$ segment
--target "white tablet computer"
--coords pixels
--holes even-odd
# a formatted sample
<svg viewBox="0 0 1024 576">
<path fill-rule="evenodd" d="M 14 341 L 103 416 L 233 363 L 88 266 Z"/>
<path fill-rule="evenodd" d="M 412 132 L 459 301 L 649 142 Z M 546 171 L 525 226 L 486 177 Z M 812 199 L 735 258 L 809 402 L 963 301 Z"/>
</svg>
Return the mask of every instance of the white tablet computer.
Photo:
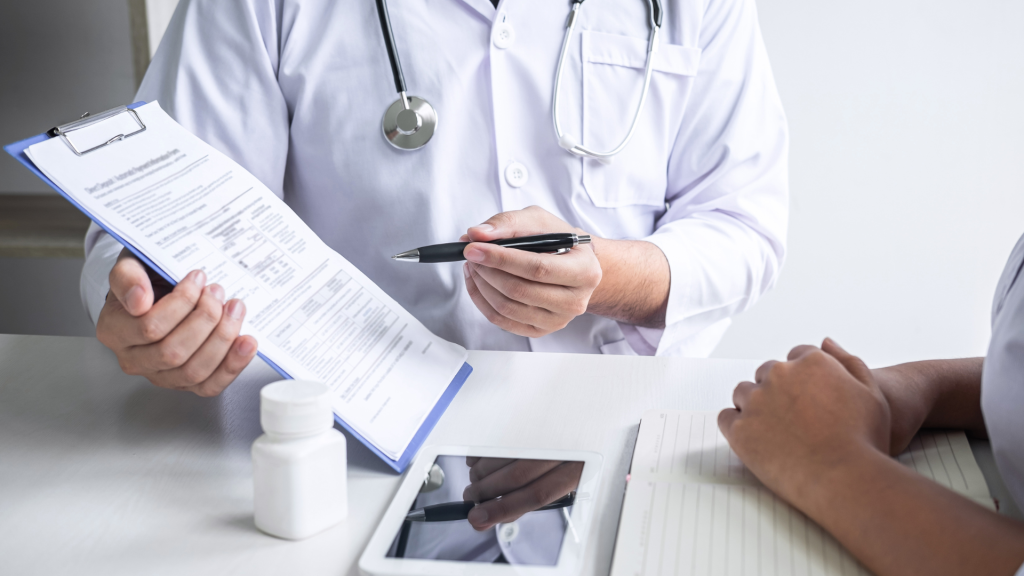
<svg viewBox="0 0 1024 576">
<path fill-rule="evenodd" d="M 450 446 L 426 446 L 410 469 L 358 563 L 362 573 L 375 576 L 466 575 L 574 576 L 579 573 L 590 534 L 601 477 L 602 457 L 593 452 Z"/>
</svg>

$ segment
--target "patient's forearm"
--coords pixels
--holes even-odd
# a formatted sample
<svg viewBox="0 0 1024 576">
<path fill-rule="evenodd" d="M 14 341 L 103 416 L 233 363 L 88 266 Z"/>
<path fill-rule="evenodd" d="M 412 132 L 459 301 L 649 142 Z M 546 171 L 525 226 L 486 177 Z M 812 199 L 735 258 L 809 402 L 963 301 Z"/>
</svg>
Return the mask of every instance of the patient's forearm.
<svg viewBox="0 0 1024 576">
<path fill-rule="evenodd" d="M 922 427 L 963 429 L 980 436 L 985 436 L 985 428 L 980 403 L 982 366 L 984 358 L 965 358 L 967 359 L 935 360 L 907 363 L 877 370 L 895 372 L 909 388 L 910 392 L 919 395 L 927 405 L 927 414 Z"/>
<path fill-rule="evenodd" d="M 795 504 L 830 532 L 877 576 L 902 576 L 918 574 L 932 576 L 978 574 L 1011 576 L 1024 562 L 1024 525 L 989 510 L 944 488 L 908 469 L 894 460 L 868 447 L 822 479 Z"/>
</svg>

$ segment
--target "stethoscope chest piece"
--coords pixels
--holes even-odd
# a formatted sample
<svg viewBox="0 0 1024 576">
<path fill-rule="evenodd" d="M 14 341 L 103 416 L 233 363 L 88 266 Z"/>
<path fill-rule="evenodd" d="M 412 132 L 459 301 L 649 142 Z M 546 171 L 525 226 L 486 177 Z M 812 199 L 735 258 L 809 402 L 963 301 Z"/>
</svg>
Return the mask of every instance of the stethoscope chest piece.
<svg viewBox="0 0 1024 576">
<path fill-rule="evenodd" d="M 413 96 L 409 97 L 402 93 L 399 99 L 389 106 L 382 119 L 382 130 L 385 137 L 392 146 L 404 150 L 417 150 L 428 143 L 436 129 L 438 120 L 436 112 L 428 102 L 420 98 Z"/>
</svg>

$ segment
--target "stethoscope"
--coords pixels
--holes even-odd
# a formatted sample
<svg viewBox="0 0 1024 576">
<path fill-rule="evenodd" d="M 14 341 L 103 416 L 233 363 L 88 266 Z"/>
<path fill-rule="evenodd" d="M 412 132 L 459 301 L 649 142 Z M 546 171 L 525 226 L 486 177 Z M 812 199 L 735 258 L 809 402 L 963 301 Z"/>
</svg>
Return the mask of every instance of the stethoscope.
<svg viewBox="0 0 1024 576">
<path fill-rule="evenodd" d="M 438 121 L 437 113 L 427 101 L 419 97 L 407 95 L 405 81 L 396 47 L 385 0 L 375 0 L 396 89 L 400 97 L 387 108 L 381 122 L 383 135 L 391 145 L 402 150 L 417 150 L 427 144 L 436 130 Z M 648 0 L 650 33 L 648 43 L 643 88 L 629 130 L 618 146 L 607 152 L 597 152 L 578 144 L 576 138 L 562 131 L 558 109 L 564 60 L 583 0 L 571 0 L 572 6 L 565 27 L 565 33 L 557 65 L 553 93 L 552 120 L 559 145 L 571 153 L 583 157 L 607 161 L 623 150 L 633 136 L 648 94 L 653 67 L 653 57 L 658 45 L 657 37 L 662 21 L 662 9 L 660 0 Z"/>
</svg>

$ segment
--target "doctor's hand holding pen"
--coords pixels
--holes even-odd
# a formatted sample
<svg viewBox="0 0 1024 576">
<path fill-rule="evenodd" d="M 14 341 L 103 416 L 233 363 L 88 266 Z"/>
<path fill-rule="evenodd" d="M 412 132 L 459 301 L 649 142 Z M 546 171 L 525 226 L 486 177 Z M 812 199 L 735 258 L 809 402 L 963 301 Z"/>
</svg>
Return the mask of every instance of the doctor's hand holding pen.
<svg viewBox="0 0 1024 576">
<path fill-rule="evenodd" d="M 470 469 L 470 484 L 464 489 L 463 500 L 478 503 L 468 512 L 468 520 L 475 530 L 482 531 L 490 528 L 497 524 L 515 521 L 523 515 L 553 503 L 564 497 L 578 488 L 584 463 L 566 461 L 467 457 L 466 462 Z"/>
<path fill-rule="evenodd" d="M 464 271 L 467 290 L 474 303 L 490 322 L 507 331 L 522 336 L 537 338 L 562 329 L 574 318 L 587 312 L 644 327 L 663 328 L 669 292 L 669 271 L 667 259 L 656 245 L 644 241 L 610 240 L 593 237 L 590 244 L 579 246 L 559 255 L 533 253 L 488 243 L 493 240 L 559 232 L 587 234 L 543 209 L 532 205 L 526 209 L 499 213 L 478 226 L 471 227 L 461 240 L 472 242 L 465 249 Z"/>
<path fill-rule="evenodd" d="M 223 288 L 216 284 L 207 285 L 205 272 L 195 269 L 173 288 L 129 252 L 123 249 L 109 276 L 110 290 L 97 322 L 97 338 L 115 353 L 122 369 L 127 374 L 144 376 L 158 387 L 190 391 L 202 396 L 219 395 L 249 363 L 256 354 L 258 342 L 251 336 L 238 336 L 245 313 L 244 303 L 236 298 L 226 302 Z"/>
</svg>

